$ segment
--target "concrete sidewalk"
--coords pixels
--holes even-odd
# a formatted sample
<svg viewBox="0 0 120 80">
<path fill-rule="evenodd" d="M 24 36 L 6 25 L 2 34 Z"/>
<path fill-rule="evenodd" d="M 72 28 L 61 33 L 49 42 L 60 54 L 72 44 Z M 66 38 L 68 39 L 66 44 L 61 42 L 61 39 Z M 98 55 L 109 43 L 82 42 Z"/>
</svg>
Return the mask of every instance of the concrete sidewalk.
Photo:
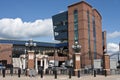
<svg viewBox="0 0 120 80">
<path fill-rule="evenodd" d="M 70 79 L 69 78 L 69 76 L 65 75 L 59 75 L 58 74 L 57 79 L 54 78 L 54 75 L 44 75 L 42 79 L 40 76 L 31 77 L 27 77 L 22 75 L 20 78 L 16 75 L 10 76 L 11 75 L 7 75 L 3 78 L 1 74 L 0 76 L 0 80 L 116 80 L 120 80 L 120 75 L 114 75 L 106 76 L 108 77 L 98 75 L 95 77 L 92 76 L 94 75 L 84 76 L 83 76 L 79 78 L 75 76 L 71 76 L 73 77 Z"/>
</svg>

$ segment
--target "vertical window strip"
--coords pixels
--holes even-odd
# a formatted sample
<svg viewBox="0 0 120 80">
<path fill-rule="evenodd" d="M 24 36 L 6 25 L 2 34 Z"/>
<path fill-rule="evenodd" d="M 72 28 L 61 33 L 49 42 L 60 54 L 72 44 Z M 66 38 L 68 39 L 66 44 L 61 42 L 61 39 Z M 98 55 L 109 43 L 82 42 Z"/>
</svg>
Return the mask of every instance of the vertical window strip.
<svg viewBox="0 0 120 80">
<path fill-rule="evenodd" d="M 95 23 L 95 19 L 94 15 L 92 19 L 93 25 L 93 31 L 94 43 L 94 59 L 98 58 L 97 57 L 96 48 L 96 28 Z"/>
<path fill-rule="evenodd" d="M 88 46 L 89 50 L 88 55 L 89 53 L 89 60 L 90 58 L 91 53 L 90 40 L 90 20 L 89 11 L 87 11 L 87 15 L 88 23 Z"/>
<path fill-rule="evenodd" d="M 76 9 L 74 12 L 74 40 L 75 42 L 78 41 L 78 11 Z"/>
</svg>

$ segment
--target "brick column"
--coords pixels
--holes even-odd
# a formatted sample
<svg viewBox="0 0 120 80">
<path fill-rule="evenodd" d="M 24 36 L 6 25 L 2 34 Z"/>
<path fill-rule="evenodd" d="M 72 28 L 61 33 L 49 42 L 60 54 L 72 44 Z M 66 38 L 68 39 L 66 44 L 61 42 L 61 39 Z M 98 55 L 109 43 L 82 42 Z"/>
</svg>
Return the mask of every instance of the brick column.
<svg viewBox="0 0 120 80">
<path fill-rule="evenodd" d="M 34 51 L 28 51 L 28 69 L 34 69 L 35 63 L 35 56 Z"/>
<path fill-rule="evenodd" d="M 73 64 L 75 65 L 73 65 L 74 69 L 74 76 L 77 76 L 78 74 L 78 70 L 82 69 L 81 68 L 81 67 L 80 54 L 81 53 L 75 53 L 74 56 L 73 60 L 74 60 Z"/>
<path fill-rule="evenodd" d="M 111 74 L 110 73 L 110 56 L 107 54 L 102 55 L 105 56 L 103 58 L 104 62 L 103 66 L 104 64 L 104 70 L 108 71 L 107 72 L 107 75 Z"/>
</svg>

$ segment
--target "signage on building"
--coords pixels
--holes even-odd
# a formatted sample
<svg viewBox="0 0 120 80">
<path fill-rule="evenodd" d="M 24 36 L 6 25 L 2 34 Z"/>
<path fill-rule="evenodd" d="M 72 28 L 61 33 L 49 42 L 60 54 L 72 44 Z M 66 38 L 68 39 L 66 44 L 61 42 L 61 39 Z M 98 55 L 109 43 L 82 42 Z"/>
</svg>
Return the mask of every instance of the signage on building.
<svg viewBox="0 0 120 80">
<path fill-rule="evenodd" d="M 76 57 L 76 61 L 80 61 L 80 56 L 78 54 Z"/>
<path fill-rule="evenodd" d="M 29 54 L 29 59 L 34 59 L 34 55 L 33 54 Z"/>
</svg>

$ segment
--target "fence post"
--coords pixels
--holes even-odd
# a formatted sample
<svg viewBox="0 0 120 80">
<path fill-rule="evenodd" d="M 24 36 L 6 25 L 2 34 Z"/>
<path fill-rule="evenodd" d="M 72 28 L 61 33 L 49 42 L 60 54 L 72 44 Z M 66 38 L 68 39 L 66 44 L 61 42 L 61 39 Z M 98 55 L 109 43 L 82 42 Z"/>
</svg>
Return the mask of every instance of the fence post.
<svg viewBox="0 0 120 80">
<path fill-rule="evenodd" d="M 96 77 L 96 70 L 94 70 L 94 77 Z"/>
<path fill-rule="evenodd" d="M 41 78 L 43 78 L 43 70 L 41 69 L 40 73 L 41 71 Z"/>
<path fill-rule="evenodd" d="M 69 68 L 69 79 L 71 79 L 71 77 L 72 73 L 71 68 Z"/>
<path fill-rule="evenodd" d="M 105 68 L 104 73 L 106 78 L 107 76 L 107 72 Z"/>
<path fill-rule="evenodd" d="M 78 70 L 78 78 L 80 78 L 80 70 Z"/>
<path fill-rule="evenodd" d="M 18 72 L 18 77 L 20 77 L 21 73 L 21 69 L 19 67 Z"/>
<path fill-rule="evenodd" d="M 57 79 L 57 70 L 55 68 L 55 79 Z"/>
<path fill-rule="evenodd" d="M 3 77 L 5 77 L 5 69 L 2 70 Z"/>
</svg>

